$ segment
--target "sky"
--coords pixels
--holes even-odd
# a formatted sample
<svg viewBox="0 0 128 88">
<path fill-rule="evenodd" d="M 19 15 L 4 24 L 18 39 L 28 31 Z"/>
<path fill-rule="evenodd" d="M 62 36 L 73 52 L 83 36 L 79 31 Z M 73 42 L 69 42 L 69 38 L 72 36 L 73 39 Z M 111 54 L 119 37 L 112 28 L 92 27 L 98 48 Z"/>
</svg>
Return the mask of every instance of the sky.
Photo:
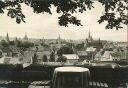
<svg viewBox="0 0 128 88">
<path fill-rule="evenodd" d="M 25 36 L 25 34 L 27 34 L 29 38 L 44 38 L 42 37 L 49 39 L 49 38 L 56 39 L 59 35 L 64 39 L 75 39 L 73 40 L 81 39 L 85 39 L 88 37 L 89 31 L 94 39 L 108 40 L 117 41 L 126 41 L 127 31 L 125 26 L 123 29 L 117 31 L 116 29 L 105 29 L 105 27 L 106 23 L 99 24 L 97 21 L 103 13 L 104 12 L 103 8 L 99 3 L 95 3 L 94 8 L 95 6 L 95 8 L 89 11 L 89 10 L 81 14 L 82 13 L 72 14 L 80 19 L 83 26 L 80 26 L 70 25 L 67 27 L 63 27 L 58 25 L 58 17 L 61 15 L 56 13 L 55 7 L 52 6 L 52 10 L 53 14 L 52 15 L 46 14 L 48 13 L 42 14 L 37 14 L 33 13 L 33 9 L 25 5 L 22 5 L 23 9 L 23 13 L 24 13 L 26 17 L 25 19 L 26 23 L 22 23 L 18 24 L 16 23 L 15 19 L 12 19 L 5 14 L 0 14 L 0 36 L 6 36 L 6 35 L 8 31 L 9 36 L 12 37 L 21 37 L 21 38 Z"/>
</svg>

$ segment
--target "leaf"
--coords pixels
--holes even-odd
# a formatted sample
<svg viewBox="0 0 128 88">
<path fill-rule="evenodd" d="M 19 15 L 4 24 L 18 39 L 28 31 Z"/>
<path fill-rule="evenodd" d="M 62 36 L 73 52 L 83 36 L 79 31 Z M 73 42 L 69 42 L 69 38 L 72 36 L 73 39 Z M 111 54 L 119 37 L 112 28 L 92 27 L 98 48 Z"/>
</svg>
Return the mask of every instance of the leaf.
<svg viewBox="0 0 128 88">
<path fill-rule="evenodd" d="M 18 24 L 21 22 L 21 19 L 18 17 L 17 16 L 16 21 Z"/>
</svg>

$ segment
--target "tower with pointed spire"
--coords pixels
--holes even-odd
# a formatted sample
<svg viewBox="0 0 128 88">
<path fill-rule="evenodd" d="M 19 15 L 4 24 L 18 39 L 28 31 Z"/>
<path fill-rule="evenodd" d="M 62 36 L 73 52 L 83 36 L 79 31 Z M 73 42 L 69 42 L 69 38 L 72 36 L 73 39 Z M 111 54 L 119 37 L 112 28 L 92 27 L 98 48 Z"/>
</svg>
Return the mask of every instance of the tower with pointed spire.
<svg viewBox="0 0 128 88">
<path fill-rule="evenodd" d="M 28 41 L 28 37 L 26 33 L 25 34 L 25 35 L 23 39 L 24 41 Z"/>
<path fill-rule="evenodd" d="M 88 42 L 92 42 L 93 40 L 93 39 L 90 33 L 90 29 L 89 31 Z"/>
<path fill-rule="evenodd" d="M 89 34 L 88 38 L 91 38 L 90 30 L 89 29 Z"/>
<path fill-rule="evenodd" d="M 58 44 L 61 44 L 61 40 L 60 33 L 58 39 Z"/>
<path fill-rule="evenodd" d="M 7 32 L 6 39 L 7 40 L 5 41 L 10 42 L 9 36 Z"/>
</svg>

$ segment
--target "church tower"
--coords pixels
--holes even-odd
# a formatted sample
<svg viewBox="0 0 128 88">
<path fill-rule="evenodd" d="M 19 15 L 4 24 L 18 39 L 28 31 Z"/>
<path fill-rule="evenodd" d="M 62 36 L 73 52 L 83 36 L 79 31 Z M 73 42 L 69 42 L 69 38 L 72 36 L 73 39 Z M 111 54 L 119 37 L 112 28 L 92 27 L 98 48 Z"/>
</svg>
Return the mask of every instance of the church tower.
<svg viewBox="0 0 128 88">
<path fill-rule="evenodd" d="M 90 33 L 90 29 L 89 31 L 88 42 L 92 42 L 93 40 L 93 39 Z"/>
<path fill-rule="evenodd" d="M 6 39 L 7 40 L 5 41 L 10 42 L 9 36 L 7 32 Z"/>
<path fill-rule="evenodd" d="M 61 40 L 60 33 L 58 39 L 58 44 L 61 44 Z"/>
<path fill-rule="evenodd" d="M 24 41 L 28 41 L 28 37 L 25 33 L 25 35 L 23 39 Z"/>
</svg>

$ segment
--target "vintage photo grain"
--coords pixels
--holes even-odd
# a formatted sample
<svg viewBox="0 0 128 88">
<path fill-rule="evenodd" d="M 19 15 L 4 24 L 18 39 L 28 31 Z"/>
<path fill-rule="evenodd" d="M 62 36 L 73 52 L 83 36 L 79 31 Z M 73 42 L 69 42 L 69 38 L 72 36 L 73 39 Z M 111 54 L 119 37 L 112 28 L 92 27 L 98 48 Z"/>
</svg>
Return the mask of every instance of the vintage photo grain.
<svg viewBox="0 0 128 88">
<path fill-rule="evenodd" d="M 0 88 L 128 88 L 128 0 L 0 0 Z"/>
</svg>

